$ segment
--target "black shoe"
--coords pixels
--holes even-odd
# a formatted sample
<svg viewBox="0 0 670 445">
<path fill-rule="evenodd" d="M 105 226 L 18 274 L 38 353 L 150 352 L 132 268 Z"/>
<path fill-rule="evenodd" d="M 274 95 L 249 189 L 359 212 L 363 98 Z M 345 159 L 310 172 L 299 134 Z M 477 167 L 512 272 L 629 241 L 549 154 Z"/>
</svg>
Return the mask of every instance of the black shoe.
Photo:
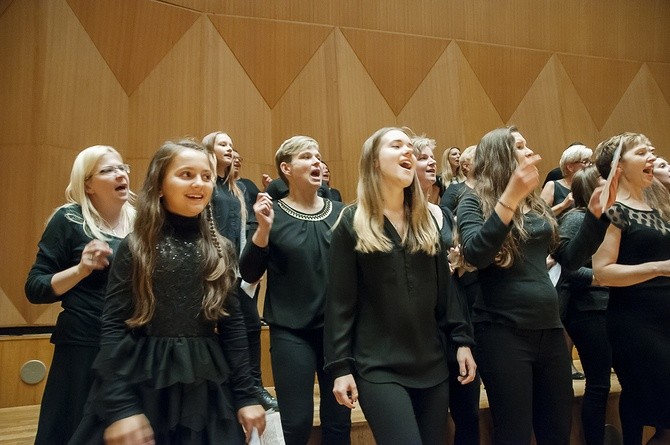
<svg viewBox="0 0 670 445">
<path fill-rule="evenodd" d="M 272 409 L 278 412 L 278 404 L 276 399 L 263 387 L 257 387 L 258 392 L 257 393 L 257 397 L 260 403 L 266 411 Z"/>
<path fill-rule="evenodd" d="M 585 379 L 585 375 L 582 372 L 576 371 L 572 373 L 572 379 L 575 380 L 583 380 Z"/>
</svg>

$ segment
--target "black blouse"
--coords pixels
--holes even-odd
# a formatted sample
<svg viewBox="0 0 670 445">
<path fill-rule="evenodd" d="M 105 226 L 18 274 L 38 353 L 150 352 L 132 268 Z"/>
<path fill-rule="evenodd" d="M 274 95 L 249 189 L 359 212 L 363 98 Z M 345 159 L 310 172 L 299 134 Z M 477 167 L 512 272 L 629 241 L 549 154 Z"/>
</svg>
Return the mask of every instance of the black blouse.
<svg viewBox="0 0 670 445">
<path fill-rule="evenodd" d="M 262 249 L 251 241 L 247 243 L 240 259 L 240 274 L 245 281 L 252 283 L 260 279 L 267 269 L 267 287 L 264 306 L 264 317 L 268 324 L 293 329 L 310 329 L 322 327 L 326 292 L 328 281 L 329 258 L 328 254 L 331 242 L 331 229 L 337 220 L 343 204 L 324 199 L 324 207 L 316 214 L 304 214 L 288 206 L 283 200 L 274 201 L 274 221 L 270 230 L 269 245 Z"/>
<path fill-rule="evenodd" d="M 331 251 L 331 271 L 326 316 L 324 346 L 326 357 L 326 369 L 336 377 L 351 373 L 355 370 L 361 377 L 373 382 L 395 382 L 411 387 L 424 388 L 436 385 L 447 378 L 446 345 L 448 341 L 458 345 L 473 345 L 470 325 L 464 319 L 464 312 L 451 279 L 444 249 L 439 254 L 432 256 L 423 252 L 409 253 L 402 245 L 400 238 L 390 222 L 385 219 L 384 230 L 394 245 L 390 252 L 361 253 L 355 251 L 356 235 L 353 229 L 353 215 L 356 207 L 349 207 L 334 230 Z"/>
</svg>

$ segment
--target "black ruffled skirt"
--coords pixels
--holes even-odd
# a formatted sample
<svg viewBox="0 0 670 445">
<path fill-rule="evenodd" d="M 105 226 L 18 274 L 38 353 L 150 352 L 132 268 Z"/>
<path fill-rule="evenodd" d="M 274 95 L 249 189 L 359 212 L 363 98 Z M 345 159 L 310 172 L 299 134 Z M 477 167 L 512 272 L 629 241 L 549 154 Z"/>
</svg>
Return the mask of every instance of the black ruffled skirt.
<svg viewBox="0 0 670 445">
<path fill-rule="evenodd" d="M 229 384 L 230 370 L 216 337 L 138 337 L 128 333 L 120 342 L 112 347 L 103 346 L 92 367 L 98 376 L 91 390 L 83 419 L 70 444 L 102 444 L 104 429 L 116 420 L 142 413 L 149 419 L 157 444 L 244 444 L 244 436 L 233 406 L 233 399 Z"/>
</svg>

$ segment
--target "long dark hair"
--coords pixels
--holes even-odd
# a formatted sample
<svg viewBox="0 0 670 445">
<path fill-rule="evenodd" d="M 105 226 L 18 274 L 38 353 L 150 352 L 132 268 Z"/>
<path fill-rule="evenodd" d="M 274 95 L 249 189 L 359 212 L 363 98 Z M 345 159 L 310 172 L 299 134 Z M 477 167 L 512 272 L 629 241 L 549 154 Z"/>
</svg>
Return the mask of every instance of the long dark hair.
<svg viewBox="0 0 670 445">
<path fill-rule="evenodd" d="M 185 150 L 196 150 L 206 154 L 214 172 L 213 153 L 201 144 L 191 140 L 181 140 L 176 142 L 169 141 L 164 143 L 151 160 L 143 186 L 138 198 L 137 216 L 133 233 L 129 235 L 129 245 L 132 256 L 134 307 L 134 314 L 125 322 L 131 328 L 147 324 L 152 318 L 155 307 L 156 297 L 153 291 L 153 275 L 158 254 L 156 249 L 165 220 L 165 211 L 161 201 L 160 191 L 167 169 L 176 155 Z M 200 238 L 198 243 L 203 257 L 204 293 L 202 301 L 202 308 L 205 319 L 216 320 L 226 314 L 224 305 L 230 290 L 235 283 L 237 266 L 235 251 L 231 243 L 219 235 L 215 228 L 211 213 L 211 208 L 208 204 L 206 211 L 200 214 Z"/>
</svg>

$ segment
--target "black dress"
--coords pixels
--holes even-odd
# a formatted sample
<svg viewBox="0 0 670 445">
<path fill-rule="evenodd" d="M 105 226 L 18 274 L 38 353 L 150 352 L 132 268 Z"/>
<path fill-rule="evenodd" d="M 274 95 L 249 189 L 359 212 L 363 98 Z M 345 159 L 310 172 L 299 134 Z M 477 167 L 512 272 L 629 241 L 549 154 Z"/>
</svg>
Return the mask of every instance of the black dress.
<svg viewBox="0 0 670 445">
<path fill-rule="evenodd" d="M 42 401 L 36 443 L 53 444 L 66 443 L 74 432 L 81 419 L 86 399 L 93 380 L 93 374 L 90 369 L 99 347 L 102 311 L 109 268 L 94 271 L 72 288 L 60 296 L 55 295 L 51 283 L 53 275 L 80 263 L 83 248 L 93 239 L 83 230 L 81 208 L 78 204 L 59 208 L 48 223 L 39 243 L 36 259 L 27 277 L 25 292 L 30 302 L 38 304 L 48 304 L 60 301 L 64 310 L 59 314 L 51 341 L 55 346 L 54 354 Z M 111 236 L 107 243 L 115 253 L 122 239 Z"/>
<path fill-rule="evenodd" d="M 670 277 L 657 277 L 648 281 L 625 287 L 610 287 L 610 297 L 607 312 L 607 328 L 613 354 L 613 364 L 622 388 L 622 395 L 633 408 L 642 423 L 662 428 L 670 428 Z M 634 209 L 618 202 L 607 211 L 612 223 L 622 231 L 617 264 L 633 265 L 654 261 L 667 261 L 670 257 L 670 224 L 662 219 L 656 210 L 647 211 Z"/>
<path fill-rule="evenodd" d="M 155 312 L 150 322 L 141 328 L 131 329 L 124 324 L 133 312 L 132 258 L 127 239 L 122 242 L 111 270 L 103 317 L 103 326 L 100 352 L 93 366 L 98 376 L 92 389 L 84 418 L 71 443 L 76 444 L 102 443 L 104 429 L 114 422 L 141 413 L 145 414 L 153 428 L 156 444 L 200 444 L 219 443 L 244 444 L 244 434 L 236 419 L 236 412 L 239 408 L 257 403 L 249 370 L 245 328 L 235 298 L 227 298 L 229 315 L 218 322 L 206 320 L 202 314 L 203 280 L 202 256 L 198 245 L 199 239 L 198 219 L 168 214 L 157 248 L 158 254 L 153 279 L 153 288 L 156 299 Z"/>
</svg>

